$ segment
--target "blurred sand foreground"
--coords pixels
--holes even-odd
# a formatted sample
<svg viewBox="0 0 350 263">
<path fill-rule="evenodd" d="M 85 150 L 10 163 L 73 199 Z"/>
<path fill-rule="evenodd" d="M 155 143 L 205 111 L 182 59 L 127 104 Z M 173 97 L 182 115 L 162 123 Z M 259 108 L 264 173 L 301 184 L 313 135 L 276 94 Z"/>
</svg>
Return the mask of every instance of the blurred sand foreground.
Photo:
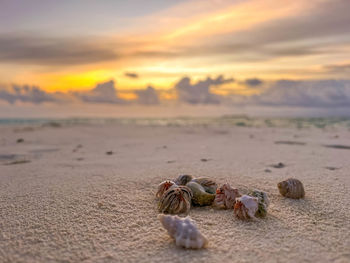
<svg viewBox="0 0 350 263">
<path fill-rule="evenodd" d="M 350 150 L 345 147 L 350 145 L 350 132 L 346 128 L 328 129 L 261 128 L 217 126 L 173 127 L 157 127 L 115 124 L 99 125 L 78 125 L 55 127 L 0 126 L 0 262 L 331 262 L 350 262 Z M 183 173 L 214 178 L 219 184 L 227 182 L 244 192 L 249 188 L 257 188 L 267 192 L 271 201 L 267 218 L 252 222 L 243 222 L 233 217 L 233 211 L 217 210 L 208 207 L 191 209 L 190 216 L 196 221 L 199 228 L 209 239 L 209 248 L 201 250 L 186 250 L 176 247 L 157 219 L 157 203 L 154 197 L 157 186 L 162 180 L 174 178 Z M 303 200 L 290 200 L 279 195 L 276 183 L 289 177 L 296 177 L 304 183 L 307 197 Z M 271 167 L 280 162 L 286 165 L 282 168 Z"/>
</svg>

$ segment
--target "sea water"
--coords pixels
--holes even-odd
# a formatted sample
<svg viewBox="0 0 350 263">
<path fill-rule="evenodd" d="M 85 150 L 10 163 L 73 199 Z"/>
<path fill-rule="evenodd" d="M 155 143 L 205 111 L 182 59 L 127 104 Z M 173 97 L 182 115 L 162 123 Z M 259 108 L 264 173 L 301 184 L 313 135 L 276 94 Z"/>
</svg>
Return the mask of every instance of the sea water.
<svg viewBox="0 0 350 263">
<path fill-rule="evenodd" d="M 305 128 L 309 127 L 324 128 L 337 126 L 350 127 L 350 118 L 274 118 L 252 117 L 237 115 L 226 115 L 219 117 L 193 117 L 159 118 L 65 118 L 61 119 L 39 118 L 4 118 L 0 119 L 0 125 L 14 125 L 55 126 L 59 126 L 81 124 L 110 124 L 114 123 L 119 124 L 129 124 L 145 126 L 198 126 L 221 125 L 248 127 L 284 127 Z"/>
</svg>

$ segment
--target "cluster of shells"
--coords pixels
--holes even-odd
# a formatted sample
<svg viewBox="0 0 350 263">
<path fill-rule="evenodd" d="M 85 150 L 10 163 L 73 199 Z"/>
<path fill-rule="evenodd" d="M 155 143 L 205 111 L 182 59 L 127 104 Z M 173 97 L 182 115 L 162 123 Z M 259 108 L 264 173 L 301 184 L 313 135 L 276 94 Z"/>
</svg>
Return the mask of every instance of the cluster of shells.
<svg viewBox="0 0 350 263">
<path fill-rule="evenodd" d="M 164 227 L 175 241 L 177 246 L 196 249 L 205 247 L 208 243 L 208 239 L 199 231 L 194 221 L 188 217 L 183 218 L 166 214 L 188 214 L 192 206 L 212 206 L 219 209 L 232 209 L 235 217 L 242 220 L 246 220 L 266 217 L 269 204 L 269 199 L 266 192 L 259 190 L 252 190 L 242 196 L 237 189 L 232 187 L 227 182 L 219 187 L 214 181 L 208 178 L 195 178 L 190 175 L 181 175 L 173 181 L 168 180 L 159 184 L 156 196 L 159 201 L 158 208 L 162 214 L 158 217 Z M 302 184 L 298 179 L 290 178 L 277 184 L 280 194 L 288 198 L 298 199 L 305 197 L 305 192 Z"/>
</svg>

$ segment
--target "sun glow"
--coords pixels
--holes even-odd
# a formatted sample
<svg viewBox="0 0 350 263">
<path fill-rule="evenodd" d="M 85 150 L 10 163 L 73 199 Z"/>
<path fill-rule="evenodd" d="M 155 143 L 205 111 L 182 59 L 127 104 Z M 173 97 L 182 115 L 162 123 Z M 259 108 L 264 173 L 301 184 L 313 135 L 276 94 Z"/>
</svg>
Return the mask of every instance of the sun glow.
<svg viewBox="0 0 350 263">
<path fill-rule="evenodd" d="M 7 82 L 36 85 L 49 92 L 63 92 L 89 90 L 99 83 L 113 79 L 118 91 L 123 91 L 126 100 L 132 100 L 136 97 L 129 92 L 146 88 L 150 86 L 161 91 L 170 91 L 178 81 L 186 75 L 194 81 L 220 75 L 238 80 L 235 84 L 213 89 L 213 92 L 221 95 L 238 94 L 250 95 L 258 93 L 258 90 L 248 89 L 236 83 L 243 79 L 258 77 L 264 79 L 275 80 L 283 78 L 300 79 L 317 78 L 322 74 L 327 77 L 331 74 L 324 65 L 328 63 L 347 65 L 350 58 L 347 54 L 349 49 L 348 39 L 344 40 L 347 44 L 337 44 L 338 38 L 317 39 L 293 41 L 278 41 L 272 44 L 255 43 L 249 38 L 259 26 L 299 16 L 305 19 L 322 0 L 306 1 L 300 0 L 292 1 L 284 0 L 278 1 L 272 0 L 262 1 L 258 0 L 242 1 L 223 1 L 214 5 L 212 1 L 203 0 L 199 6 L 197 1 L 175 4 L 170 8 L 144 16 L 132 18 L 125 20 L 125 30 L 118 32 L 110 32 L 89 38 L 77 39 L 89 49 L 80 51 L 80 45 L 68 37 L 66 51 L 55 44 L 52 50 L 67 56 L 67 61 L 74 61 L 65 65 L 58 55 L 41 60 L 34 56 L 32 65 L 28 62 L 15 64 L 17 60 L 7 65 L 0 62 L 0 77 Z M 323 48 L 315 49 L 314 45 L 322 44 L 334 45 L 338 53 L 332 53 Z M 51 39 L 38 43 L 39 47 L 50 44 Z M 84 61 L 80 64 L 74 60 L 74 55 L 79 56 L 85 55 L 77 61 Z M 164 93 L 163 98 L 173 99 L 173 94 Z M 135 72 L 137 76 L 127 76 L 124 72 Z M 277 38 L 288 34 L 290 32 L 279 32 Z M 233 41 L 242 41 L 243 47 Z M 55 65 L 52 61 L 58 60 L 61 64 Z M 30 43 L 29 54 L 33 48 Z M 90 55 L 92 60 L 86 60 Z M 49 62 L 46 66 L 45 61 Z"/>
</svg>

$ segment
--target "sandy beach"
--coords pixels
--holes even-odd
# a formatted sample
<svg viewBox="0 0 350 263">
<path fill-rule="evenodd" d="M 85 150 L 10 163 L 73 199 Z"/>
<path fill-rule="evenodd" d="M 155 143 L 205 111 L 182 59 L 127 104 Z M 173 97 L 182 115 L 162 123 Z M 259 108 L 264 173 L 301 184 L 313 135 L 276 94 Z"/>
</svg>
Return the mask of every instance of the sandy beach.
<svg viewBox="0 0 350 263">
<path fill-rule="evenodd" d="M 112 123 L 105 124 L 47 125 L 0 125 L 0 262 L 334 262 L 350 262 L 350 158 L 350 133 L 347 127 L 332 127 L 328 128 L 242 127 L 225 125 L 163 126 Z M 235 219 L 232 210 L 218 210 L 210 207 L 192 208 L 189 214 L 209 241 L 208 248 L 200 250 L 187 250 L 177 247 L 158 221 L 157 203 L 155 196 L 157 185 L 163 180 L 176 178 L 180 173 L 213 178 L 220 184 L 227 182 L 244 193 L 254 187 L 267 192 L 271 202 L 267 218 L 246 222 Z M 281 197 L 275 184 L 289 177 L 296 177 L 303 182 L 307 196 L 302 200 L 293 200 Z M 280 162 L 284 164 L 284 168 L 273 168 Z"/>
</svg>

